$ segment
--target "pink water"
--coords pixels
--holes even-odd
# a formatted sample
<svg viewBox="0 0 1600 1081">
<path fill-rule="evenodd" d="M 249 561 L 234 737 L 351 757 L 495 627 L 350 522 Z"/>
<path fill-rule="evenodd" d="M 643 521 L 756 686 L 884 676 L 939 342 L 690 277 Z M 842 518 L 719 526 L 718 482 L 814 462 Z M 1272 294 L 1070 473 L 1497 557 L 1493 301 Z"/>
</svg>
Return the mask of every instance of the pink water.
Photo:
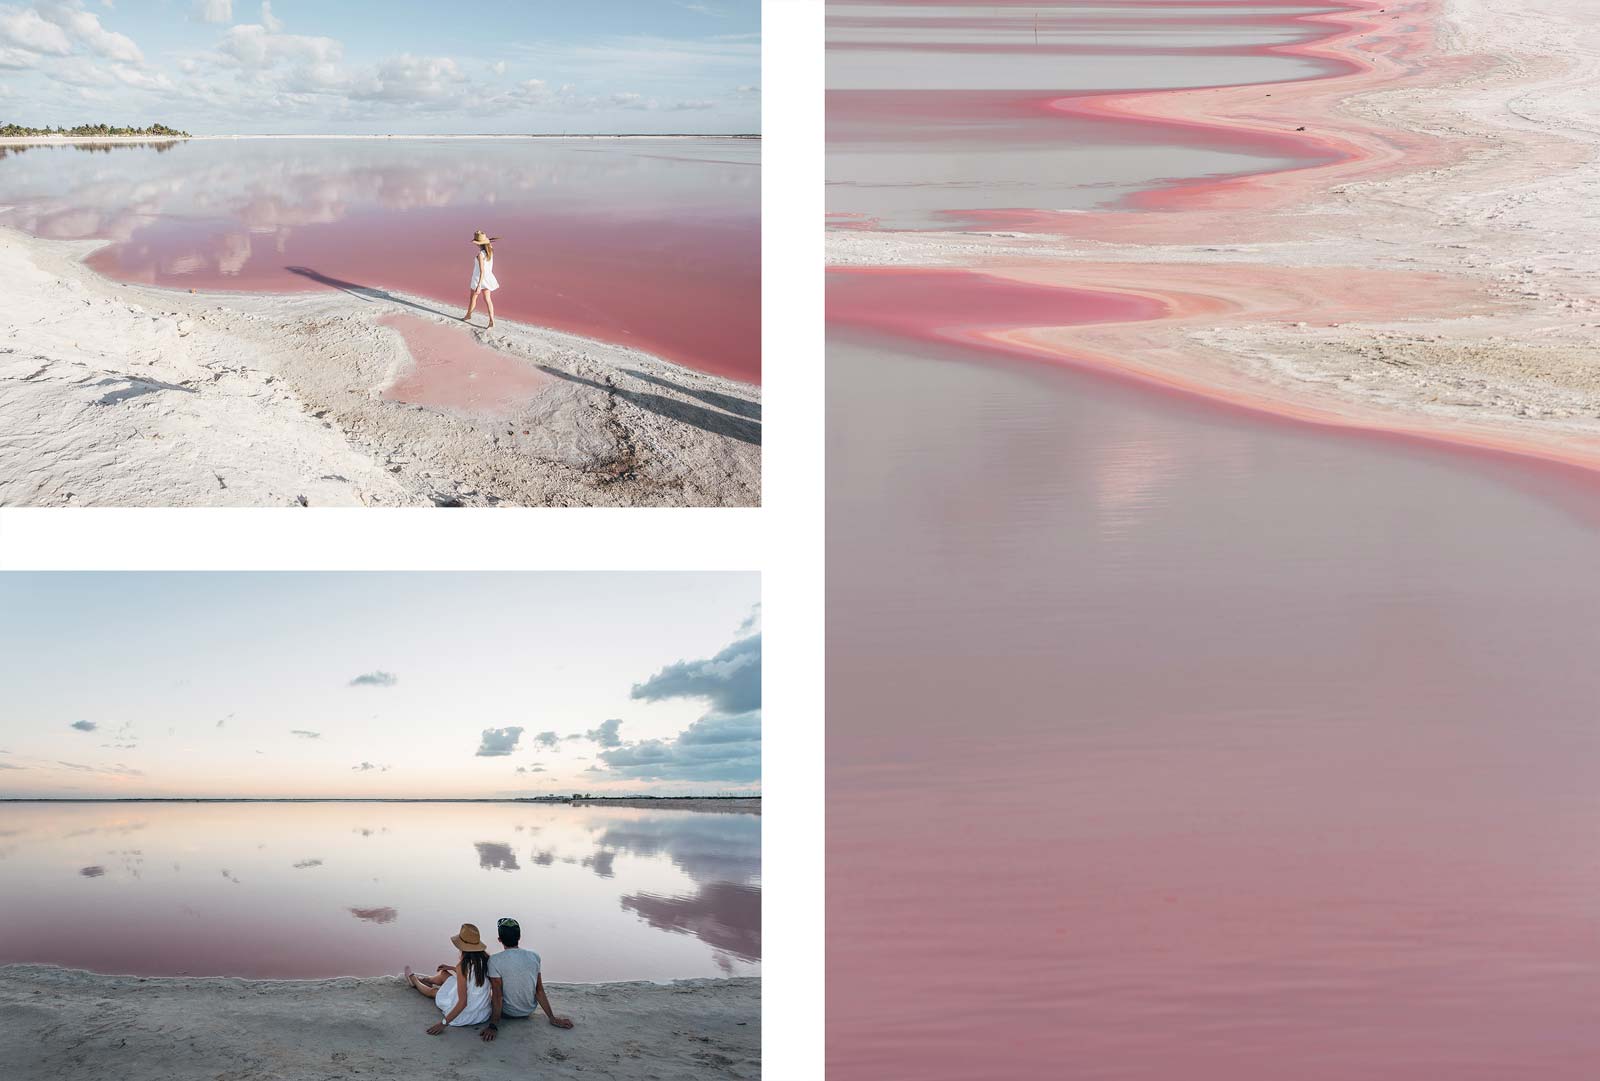
<svg viewBox="0 0 1600 1081">
<path fill-rule="evenodd" d="M 1193 3 L 1151 7 L 1125 3 L 1000 5 L 836 2 L 829 6 L 828 208 L 837 224 L 908 229 L 976 227 L 1002 220 L 1035 224 L 1053 215 L 1122 206 L 1140 192 L 1201 180 L 1215 181 L 1270 169 L 1305 168 L 1335 160 L 1328 148 L 1294 132 L 1267 133 L 1104 114 L 1106 94 L 1322 77 L 1349 70 L 1345 63 L 1297 54 L 1290 47 L 1325 36 L 1330 28 L 1315 17 L 1338 6 L 1264 3 L 1244 7 Z"/>
<path fill-rule="evenodd" d="M 32 148 L 0 159 L 0 221 L 49 238 L 103 238 L 112 242 L 89 259 L 98 271 L 121 280 L 184 288 L 277 291 L 343 288 L 399 290 L 465 310 L 474 250 L 469 241 L 479 227 L 496 236 L 497 311 L 505 317 L 639 348 L 694 368 L 751 382 L 760 381 L 759 144 L 756 140 L 329 140 L 208 141 L 90 153 L 71 147 Z"/>
<path fill-rule="evenodd" d="M 526 945 L 540 953 L 551 982 L 586 982 L 759 974 L 761 868 L 759 815 L 520 803 L 334 803 L 19 803 L 6 805 L 0 829 L 0 962 L 52 963 L 110 973 L 304 978 L 395 973 L 405 964 L 425 970 L 452 956 L 448 938 L 466 921 L 491 934 L 499 916 L 518 918 Z"/>
<path fill-rule="evenodd" d="M 1600 480 L 1527 462 L 1275 422 L 1081 370 L 983 348 L 977 329 L 1139 317 L 1136 303 L 958 273 L 887 270 L 838 272 L 830 282 L 828 489 L 828 1058 L 830 1079 L 1044 1077 L 1170 1081 L 1589 1079 L 1600 1061 L 1600 783 Z M 894 5 L 934 19 L 936 5 Z"/>
<path fill-rule="evenodd" d="M 416 316 L 395 314 L 382 317 L 377 321 L 400 332 L 411 361 L 382 393 L 385 398 L 433 408 L 479 416 L 504 416 L 515 412 L 556 379 L 529 362 L 480 344 L 464 325 L 443 324 Z"/>
</svg>

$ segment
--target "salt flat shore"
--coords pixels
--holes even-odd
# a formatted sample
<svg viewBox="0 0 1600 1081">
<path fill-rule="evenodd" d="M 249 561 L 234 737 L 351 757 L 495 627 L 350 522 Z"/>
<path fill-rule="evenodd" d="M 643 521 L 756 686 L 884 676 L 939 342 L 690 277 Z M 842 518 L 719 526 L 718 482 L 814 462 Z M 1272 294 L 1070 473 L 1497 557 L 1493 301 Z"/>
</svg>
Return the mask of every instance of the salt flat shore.
<svg viewBox="0 0 1600 1081">
<path fill-rule="evenodd" d="M 541 1019 L 502 1023 L 498 1040 L 485 1044 L 470 1027 L 430 1036 L 423 1031 L 441 1015 L 430 1002 L 392 978 L 287 981 L 214 978 L 108 976 L 41 965 L 0 965 L 0 1074 L 8 1078 L 143 1081 L 201 1078 L 213 1081 L 439 1077 L 467 1080 L 513 1078 L 688 1081 L 760 1077 L 760 978 L 700 979 L 669 983 L 549 984 L 552 1006 L 576 1022 L 572 1030 L 558 1030 Z"/>
<path fill-rule="evenodd" d="M 1169 316 L 1151 322 L 1018 331 L 994 336 L 1037 353 L 1111 368 L 1166 387 L 1330 426 L 1396 431 L 1600 469 L 1600 216 L 1592 210 L 1600 194 L 1600 25 L 1588 0 L 1374 0 L 1358 14 L 1325 18 L 1345 33 L 1311 51 L 1355 62 L 1355 74 L 1291 84 L 1133 95 L 1114 103 L 1129 113 L 1290 133 L 1298 129 L 1346 155 L 1335 165 L 1268 175 L 1150 199 L 1150 212 L 1079 213 L 1048 232 L 1033 226 L 935 233 L 830 232 L 828 257 L 834 266 L 958 266 L 1036 283 L 1136 292 L 1167 304 Z"/>
<path fill-rule="evenodd" d="M 743 798 L 625 798 L 602 798 L 573 801 L 573 806 L 599 806 L 624 807 L 654 810 L 681 810 L 708 813 L 761 813 L 762 801 L 759 797 Z"/>
<path fill-rule="evenodd" d="M 586 133 L 561 134 L 545 133 L 489 134 L 315 134 L 272 133 L 171 136 L 153 135 L 101 136 L 50 135 L 42 136 L 17 136 L 0 138 L 0 146 L 66 145 L 76 143 L 134 143 L 233 140 L 247 139 L 390 140 L 562 139 L 583 140 L 709 140 L 718 139 L 759 140 L 759 134 L 726 133 L 719 134 L 664 133 L 612 134 Z"/>
<path fill-rule="evenodd" d="M 493 331 L 465 328 L 453 304 L 368 287 L 279 294 L 185 292 L 109 281 L 81 261 L 99 242 L 42 240 L 0 227 L 0 294 L 7 298 L 0 330 L 0 506 L 744 506 L 760 502 L 760 388 L 679 367 L 642 352 L 501 319 Z M 554 377 L 518 414 L 496 420 L 403 404 L 381 394 L 411 363 L 400 334 L 376 321 L 395 313 L 447 324 Z"/>
</svg>

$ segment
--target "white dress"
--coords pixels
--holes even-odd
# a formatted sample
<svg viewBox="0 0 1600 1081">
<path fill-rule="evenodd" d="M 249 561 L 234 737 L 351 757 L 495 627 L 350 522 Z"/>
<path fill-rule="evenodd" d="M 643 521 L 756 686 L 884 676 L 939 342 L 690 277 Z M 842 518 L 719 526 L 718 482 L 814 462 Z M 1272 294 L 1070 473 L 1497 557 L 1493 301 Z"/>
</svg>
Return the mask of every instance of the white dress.
<svg viewBox="0 0 1600 1081">
<path fill-rule="evenodd" d="M 475 985 L 470 974 L 466 977 L 467 993 L 467 1002 L 459 1015 L 450 1024 L 454 1027 L 478 1025 L 488 1021 L 491 1014 L 491 984 L 487 977 L 481 986 Z M 437 991 L 434 1001 L 446 1018 L 456 1005 L 457 981 L 453 973 Z"/>
<path fill-rule="evenodd" d="M 493 272 L 493 259 L 491 257 L 481 260 L 475 258 L 470 287 L 473 291 L 483 288 L 492 291 L 497 289 L 499 284 Z"/>
</svg>

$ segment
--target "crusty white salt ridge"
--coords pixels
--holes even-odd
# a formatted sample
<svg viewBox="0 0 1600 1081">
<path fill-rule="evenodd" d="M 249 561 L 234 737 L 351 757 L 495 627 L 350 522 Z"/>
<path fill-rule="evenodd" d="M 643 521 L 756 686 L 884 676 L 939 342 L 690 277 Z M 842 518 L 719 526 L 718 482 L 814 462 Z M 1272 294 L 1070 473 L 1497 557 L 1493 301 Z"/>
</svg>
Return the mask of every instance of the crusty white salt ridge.
<svg viewBox="0 0 1600 1081">
<path fill-rule="evenodd" d="M 1057 266 L 1061 283 L 1094 288 L 1097 273 L 1083 264 L 1134 264 L 1145 291 L 1163 296 L 1169 267 L 1173 291 L 1221 297 L 1227 310 L 1122 327 L 1033 335 L 1033 342 L 1142 372 L 1158 370 L 1228 400 L 1353 427 L 1390 429 L 1511 450 L 1600 470 L 1600 214 L 1600 129 L 1593 117 L 1600 95 L 1600 25 L 1590 0 L 1430 0 L 1374 5 L 1364 15 L 1380 27 L 1340 44 L 1339 51 L 1380 64 L 1376 76 L 1281 86 L 1246 108 L 1276 111 L 1274 123 L 1321 133 L 1364 132 L 1368 147 L 1383 147 L 1383 132 L 1420 133 L 1436 140 L 1437 161 L 1399 155 L 1370 167 L 1312 170 L 1267 179 L 1258 210 L 1252 209 L 1249 181 L 1226 210 L 1186 209 L 1181 199 L 1156 214 L 1123 213 L 1124 229 L 1105 214 L 1069 235 L 1005 231 L 919 234 L 836 230 L 828 238 L 834 265 Z M 1433 49 L 1388 83 L 1386 29 L 1423 19 L 1437 31 Z M 1174 109 L 1202 114 L 1221 94 L 1172 95 Z M 1352 304 L 1334 294 L 1364 287 L 1370 295 Z M 1337 90 L 1332 108 L 1320 112 L 1329 88 Z"/>
<path fill-rule="evenodd" d="M 461 314 L 452 304 L 383 291 L 276 294 L 195 293 L 111 282 L 80 262 L 101 242 L 42 240 L 6 228 L 0 209 L 0 292 L 6 299 L 0 330 L 0 506 L 734 506 L 760 503 L 760 388 L 673 365 L 643 352 L 501 319 L 495 327 L 461 332 L 559 376 L 518 415 L 494 421 L 385 401 L 380 392 L 410 360 L 399 333 L 375 322 L 396 312 L 449 323 Z"/>
</svg>

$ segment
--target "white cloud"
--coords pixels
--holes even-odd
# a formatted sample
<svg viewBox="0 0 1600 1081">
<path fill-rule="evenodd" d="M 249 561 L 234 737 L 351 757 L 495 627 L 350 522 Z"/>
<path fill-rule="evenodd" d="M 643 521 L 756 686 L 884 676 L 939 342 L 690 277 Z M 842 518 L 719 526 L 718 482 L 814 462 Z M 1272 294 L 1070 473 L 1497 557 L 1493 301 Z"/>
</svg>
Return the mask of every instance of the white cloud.
<svg viewBox="0 0 1600 1081">
<path fill-rule="evenodd" d="M 342 59 L 343 47 L 337 40 L 326 37 L 275 33 L 259 23 L 231 26 L 218 47 L 222 56 L 247 69 L 269 69 L 282 62 L 327 63 Z"/>
<path fill-rule="evenodd" d="M 196 15 L 201 21 L 209 23 L 226 23 L 232 21 L 232 0 L 196 0 L 195 7 Z"/>
<path fill-rule="evenodd" d="M 159 72 L 150 72 L 126 64 L 113 64 L 110 69 L 112 74 L 126 85 L 140 89 L 151 90 L 165 90 L 173 88 L 173 84 L 167 76 Z"/>
<path fill-rule="evenodd" d="M 139 64 L 143 62 L 143 55 L 135 43 L 123 34 L 107 30 L 102 26 L 97 15 L 63 2 L 52 2 L 37 4 L 37 9 L 42 17 L 68 33 L 74 39 L 100 55 L 122 63 Z"/>
<path fill-rule="evenodd" d="M 270 0 L 263 0 L 261 8 L 261 24 L 270 32 L 276 33 L 282 29 L 283 25 L 282 21 L 274 17 L 271 11 Z"/>
<path fill-rule="evenodd" d="M 62 27 L 43 18 L 38 11 L 31 9 L 21 9 L 8 5 L 0 7 L 0 40 L 32 52 L 66 57 L 72 50 L 72 44 Z"/>
<path fill-rule="evenodd" d="M 402 54 L 383 61 L 372 74 L 358 80 L 350 92 L 352 99 L 375 100 L 401 104 L 433 102 L 456 98 L 467 77 L 452 58 L 424 57 Z"/>
</svg>

